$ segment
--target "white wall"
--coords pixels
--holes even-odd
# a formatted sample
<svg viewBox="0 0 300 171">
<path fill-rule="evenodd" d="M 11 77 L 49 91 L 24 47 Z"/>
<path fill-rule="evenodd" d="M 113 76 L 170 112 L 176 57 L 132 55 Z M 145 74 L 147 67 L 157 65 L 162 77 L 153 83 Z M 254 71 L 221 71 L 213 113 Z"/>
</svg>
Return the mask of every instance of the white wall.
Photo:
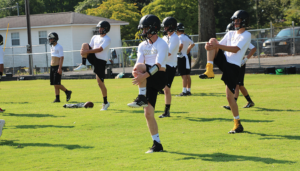
<svg viewBox="0 0 300 171">
<path fill-rule="evenodd" d="M 75 26 L 55 27 L 39 28 L 35 28 L 31 29 L 31 37 L 33 46 L 32 53 L 45 53 L 45 45 L 39 45 L 39 31 L 46 31 L 47 35 L 51 32 L 55 32 L 59 35 L 59 39 L 58 43 L 63 46 L 64 51 L 80 50 L 82 43 L 89 43 L 93 35 L 93 31 L 96 27 L 92 25 Z M 29 67 L 29 55 L 16 55 L 27 53 L 26 46 L 28 44 L 27 33 L 27 29 L 23 29 L 13 30 L 12 29 L 8 31 L 5 54 L 15 54 L 12 56 L 4 56 L 4 63 L 5 67 L 13 67 L 22 66 Z M 116 26 L 112 26 L 108 35 L 111 39 L 111 48 L 121 46 L 121 38 L 120 25 Z M 64 66 L 75 66 L 81 62 L 80 52 L 64 52 Z M 46 54 L 40 54 L 36 55 L 33 55 L 33 66 L 42 67 L 46 67 Z M 20 46 L 12 46 L 11 34 L 16 32 L 20 33 L 19 34 L 20 42 Z M 51 58 L 50 53 L 47 53 L 48 57 L 48 66 L 50 66 Z M 6 31 L 0 31 L 0 33 L 5 40 Z M 47 52 L 50 52 L 50 45 L 47 45 Z"/>
</svg>

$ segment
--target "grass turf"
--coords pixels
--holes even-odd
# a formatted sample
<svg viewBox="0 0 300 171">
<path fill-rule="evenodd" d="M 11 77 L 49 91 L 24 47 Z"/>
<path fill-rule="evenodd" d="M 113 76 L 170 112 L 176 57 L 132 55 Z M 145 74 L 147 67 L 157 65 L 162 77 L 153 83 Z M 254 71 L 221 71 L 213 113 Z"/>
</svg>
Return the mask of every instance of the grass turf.
<svg viewBox="0 0 300 171">
<path fill-rule="evenodd" d="M 98 111 L 103 101 L 101 92 L 95 80 L 62 80 L 62 84 L 74 92 L 69 103 L 92 101 L 96 105 L 91 109 L 66 109 L 62 107 L 65 103 L 65 94 L 61 92 L 61 103 L 51 103 L 55 98 L 53 86 L 49 86 L 49 81 L 45 80 L 0 82 L 0 107 L 6 109 L 5 113 L 0 113 L 0 119 L 5 119 L 6 123 L 0 142 L 0 170 L 122 170 L 235 170 L 239 169 L 248 170 L 296 170 L 300 168 L 299 160 L 300 154 L 299 115 L 300 111 L 298 98 L 300 93 L 299 86 L 300 82 L 299 75 L 254 75 L 245 76 L 245 85 L 252 99 L 255 103 L 255 107 L 247 109 L 242 108 L 247 102 L 241 94 L 238 100 L 241 121 L 245 129 L 244 133 L 231 135 L 227 133 L 233 126 L 233 118 L 231 112 L 221 108 L 227 104 L 224 85 L 218 74 L 214 80 L 201 80 L 196 76 L 192 76 L 192 96 L 186 97 L 174 97 L 182 91 L 182 82 L 180 77 L 175 77 L 171 90 L 172 94 L 171 118 L 157 118 L 164 111 L 164 95 L 159 95 L 157 100 L 155 116 L 158 123 L 160 136 L 165 152 L 149 154 L 144 154 L 152 144 L 152 140 L 146 124 L 142 109 L 134 109 L 127 107 L 127 103 L 132 102 L 138 93 L 137 87 L 133 86 L 130 79 L 115 79 L 105 80 L 108 93 L 108 100 L 111 104 L 108 111 Z"/>
</svg>

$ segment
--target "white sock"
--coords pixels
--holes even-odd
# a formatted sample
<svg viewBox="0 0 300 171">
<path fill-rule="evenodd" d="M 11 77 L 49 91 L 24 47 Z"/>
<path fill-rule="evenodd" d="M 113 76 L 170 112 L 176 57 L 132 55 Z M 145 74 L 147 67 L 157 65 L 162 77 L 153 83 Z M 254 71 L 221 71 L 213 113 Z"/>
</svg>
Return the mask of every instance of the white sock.
<svg viewBox="0 0 300 171">
<path fill-rule="evenodd" d="M 235 117 L 233 118 L 235 119 L 240 119 L 239 115 Z"/>
<path fill-rule="evenodd" d="M 209 63 L 213 64 L 213 61 L 209 61 L 206 63 Z"/>
<path fill-rule="evenodd" d="M 154 135 L 152 135 L 152 139 L 158 142 L 159 144 L 160 142 L 159 134 L 158 133 Z"/>
<path fill-rule="evenodd" d="M 187 88 L 187 92 L 188 90 L 190 93 L 191 89 L 192 88 Z"/>
<path fill-rule="evenodd" d="M 186 87 L 183 87 L 183 88 L 182 92 L 186 93 Z"/>
<path fill-rule="evenodd" d="M 139 95 L 145 95 L 146 97 L 146 87 L 141 87 L 143 88 L 139 88 Z"/>
</svg>

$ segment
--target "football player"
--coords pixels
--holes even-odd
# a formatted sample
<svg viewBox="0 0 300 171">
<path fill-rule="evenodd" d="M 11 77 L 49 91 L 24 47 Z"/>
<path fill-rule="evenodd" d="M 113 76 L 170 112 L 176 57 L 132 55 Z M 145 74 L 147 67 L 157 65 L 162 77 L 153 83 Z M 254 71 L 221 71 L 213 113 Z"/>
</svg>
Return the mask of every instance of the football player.
<svg viewBox="0 0 300 171">
<path fill-rule="evenodd" d="M 87 43 L 83 44 L 81 49 L 82 63 L 78 68 L 74 69 L 76 71 L 82 70 L 86 70 L 87 69 L 86 64 L 86 59 L 88 59 L 89 63 L 94 66 L 94 73 L 96 74 L 96 78 L 99 86 L 101 90 L 103 98 L 103 102 L 101 111 L 103 111 L 107 110 L 110 105 L 110 104 L 107 100 L 107 91 L 106 87 L 104 83 L 105 73 L 105 68 L 106 64 L 109 59 L 109 48 L 111 43 L 111 39 L 110 38 L 107 34 L 110 30 L 110 23 L 106 21 L 101 21 L 96 25 L 99 30 L 100 35 L 94 35 L 91 40 L 89 44 Z"/>
<path fill-rule="evenodd" d="M 188 88 L 188 83 L 191 83 L 190 73 L 191 69 L 190 61 L 188 55 L 186 54 L 189 54 L 191 49 L 195 46 L 194 42 L 184 33 L 184 26 L 182 23 L 178 23 L 177 26 L 177 34 L 179 38 L 180 41 L 179 50 L 177 54 L 178 60 L 178 70 L 180 75 L 181 75 L 183 83 L 183 89 L 181 93 L 177 96 L 184 96 L 191 95 L 190 88 L 191 85 L 190 84 Z"/>
<path fill-rule="evenodd" d="M 256 51 L 256 48 L 251 42 L 249 46 L 250 51 L 248 55 L 242 61 L 241 71 L 240 71 L 238 79 L 238 83 L 236 87 L 234 96 L 236 101 L 237 101 L 239 94 L 239 90 L 240 90 L 248 102 L 244 107 L 245 108 L 249 108 L 254 106 L 255 105 L 251 98 L 250 97 L 247 90 L 244 85 L 244 80 L 246 64 L 247 60 L 251 58 L 252 56 Z M 228 24 L 226 31 L 227 32 L 231 30 L 234 30 L 234 25 L 235 24 L 232 23 Z M 231 106 L 222 106 L 226 109 L 231 110 L 230 107 Z"/>
<path fill-rule="evenodd" d="M 165 110 L 163 114 L 159 116 L 159 118 L 170 117 L 171 96 L 171 92 L 170 91 L 173 80 L 176 73 L 177 65 L 177 53 L 179 49 L 179 39 L 175 32 L 176 30 L 177 25 L 177 21 L 175 18 L 171 17 L 166 17 L 162 22 L 161 26 L 163 30 L 164 35 L 163 39 L 168 45 L 169 50 L 166 65 L 166 70 L 167 80 L 166 84 L 164 88 L 165 100 Z"/>
<path fill-rule="evenodd" d="M 72 91 L 67 90 L 61 83 L 62 68 L 64 57 L 63 51 L 63 47 L 59 44 L 57 42 L 59 39 L 58 34 L 54 32 L 52 32 L 48 34 L 48 41 L 51 47 L 51 60 L 50 79 L 50 85 L 54 85 L 56 98 L 53 102 L 56 103 L 56 102 L 60 102 L 60 90 L 64 91 L 66 95 L 66 99 L 67 103 L 69 101 L 71 97 Z"/>
<path fill-rule="evenodd" d="M 209 78 L 214 78 L 213 66 L 214 62 L 223 73 L 222 78 L 226 86 L 226 96 L 234 118 L 234 128 L 228 133 L 238 133 L 243 132 L 244 129 L 241 123 L 237 104 L 234 98 L 235 88 L 238 83 L 238 79 L 242 62 L 244 55 L 250 44 L 251 38 L 251 33 L 245 30 L 249 23 L 249 15 L 246 11 L 242 10 L 238 10 L 232 15 L 231 19 L 235 26 L 235 31 L 231 31 L 227 32 L 223 39 L 219 43 L 216 38 L 211 38 L 207 44 L 206 42 L 205 48 L 207 51 L 207 59 L 206 72 L 198 77 L 202 79 Z"/>
<path fill-rule="evenodd" d="M 154 15 L 150 14 L 142 17 L 139 22 L 138 29 L 142 32 L 140 35 L 144 41 L 139 44 L 138 49 L 138 58 L 134 67 L 132 73 L 135 78 L 133 78 L 133 84 L 139 85 L 139 94 L 137 98 L 133 102 L 128 104 L 129 107 L 144 107 L 144 112 L 149 130 L 153 140 L 153 145 L 151 149 L 146 152 L 147 153 L 158 152 L 163 151 L 163 147 L 160 141 L 157 123 L 155 119 L 154 114 L 155 107 L 158 91 L 165 87 L 166 83 L 166 63 L 168 55 L 168 44 L 162 39 L 158 37 L 157 33 L 161 27 L 159 18 Z"/>
</svg>

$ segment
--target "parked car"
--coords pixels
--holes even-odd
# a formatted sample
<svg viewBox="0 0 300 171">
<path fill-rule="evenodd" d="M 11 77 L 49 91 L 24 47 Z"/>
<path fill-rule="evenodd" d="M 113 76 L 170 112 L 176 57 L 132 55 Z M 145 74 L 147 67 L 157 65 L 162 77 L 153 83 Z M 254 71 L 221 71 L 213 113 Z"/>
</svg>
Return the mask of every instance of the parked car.
<svg viewBox="0 0 300 171">
<path fill-rule="evenodd" d="M 271 44 L 273 41 L 273 47 L 274 45 L 273 51 L 274 49 L 274 54 L 277 53 L 282 53 L 293 54 L 293 30 L 292 28 L 288 28 L 280 31 L 273 39 L 269 39 L 267 40 L 263 43 L 263 52 L 268 55 L 269 54 L 271 54 Z M 295 32 L 295 37 L 300 36 L 300 27 L 296 27 L 294 28 Z M 300 43 L 300 39 L 299 38 L 295 38 L 295 47 L 299 47 Z M 300 48 L 296 48 L 296 53 L 300 51 Z"/>
</svg>

